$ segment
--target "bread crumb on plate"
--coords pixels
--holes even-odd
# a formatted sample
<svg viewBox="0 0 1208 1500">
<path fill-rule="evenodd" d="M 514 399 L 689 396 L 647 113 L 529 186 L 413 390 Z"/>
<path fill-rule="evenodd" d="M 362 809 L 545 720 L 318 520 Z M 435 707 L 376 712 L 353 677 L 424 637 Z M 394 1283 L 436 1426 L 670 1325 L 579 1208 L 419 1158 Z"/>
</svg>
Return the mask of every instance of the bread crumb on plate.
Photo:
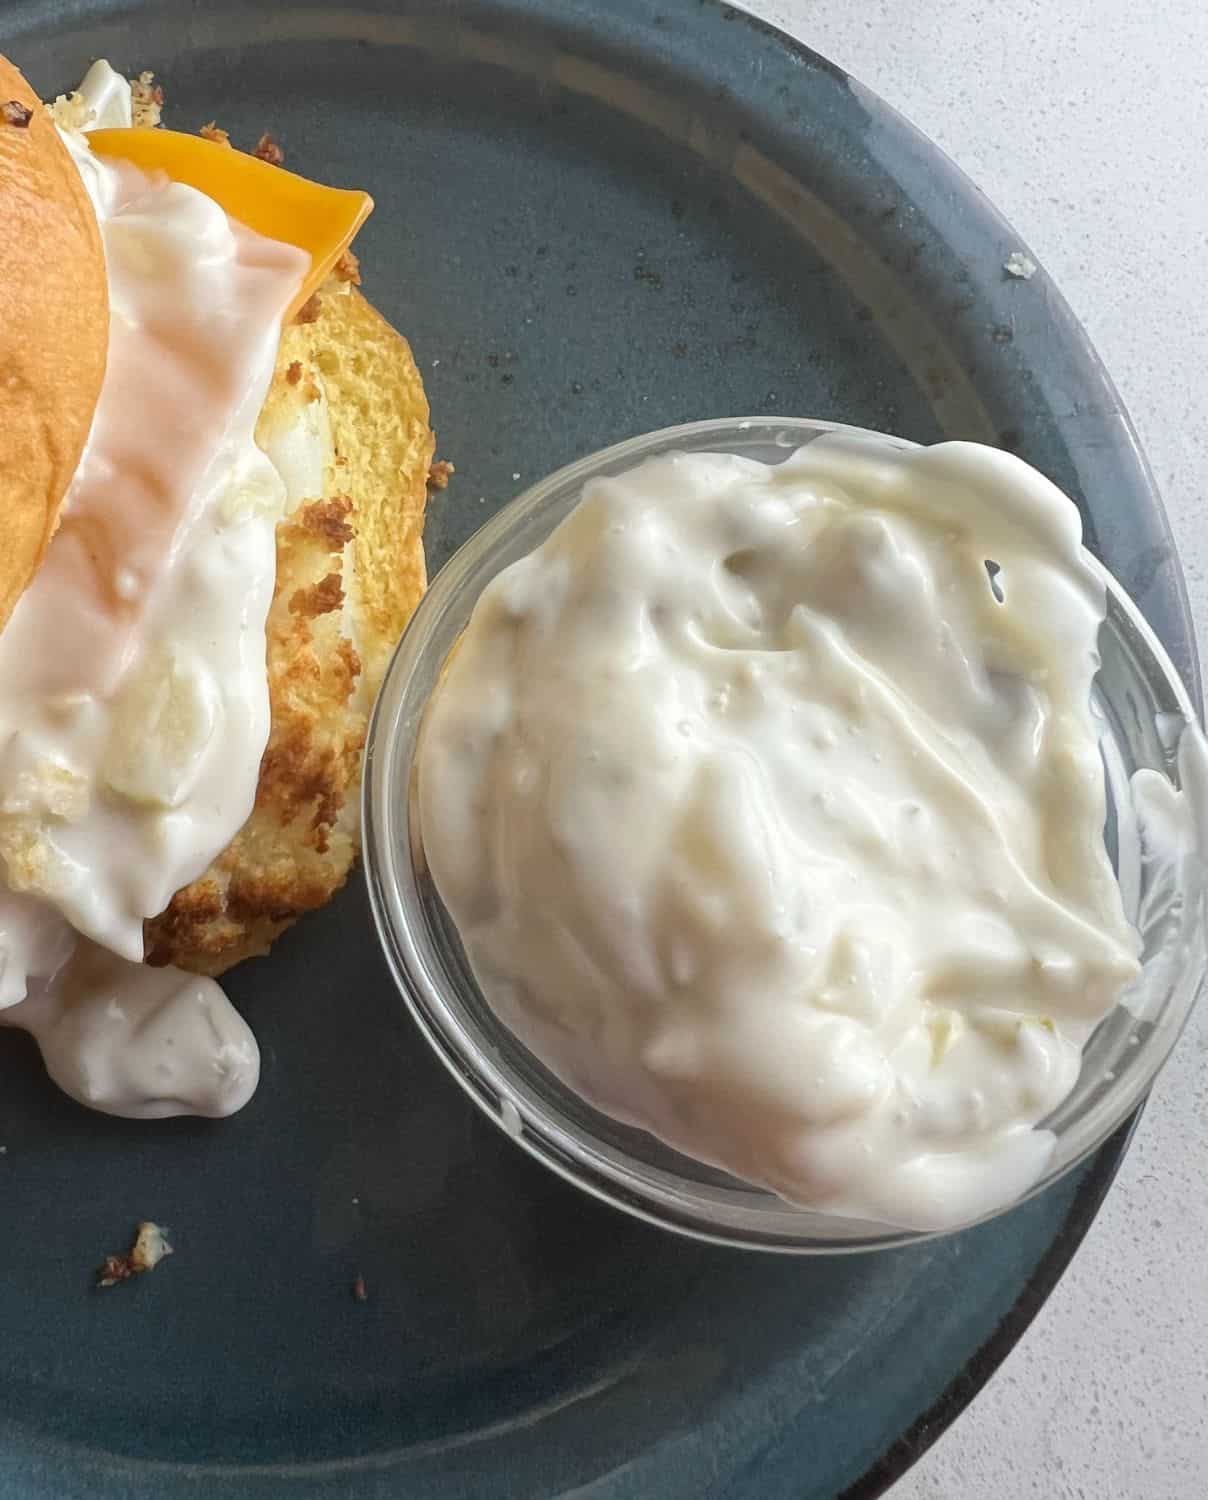
<svg viewBox="0 0 1208 1500">
<path fill-rule="evenodd" d="M 107 1256 L 97 1275 L 97 1288 L 108 1288 L 154 1269 L 162 1259 L 174 1252 L 167 1238 L 167 1230 L 152 1222 L 144 1221 L 138 1224 L 135 1241 L 128 1252 Z"/>
<path fill-rule="evenodd" d="M 1038 268 L 1035 262 L 1027 255 L 1019 251 L 1014 251 L 1004 262 L 1003 268 L 1007 275 L 1016 279 L 1029 280 L 1034 276 Z"/>
</svg>

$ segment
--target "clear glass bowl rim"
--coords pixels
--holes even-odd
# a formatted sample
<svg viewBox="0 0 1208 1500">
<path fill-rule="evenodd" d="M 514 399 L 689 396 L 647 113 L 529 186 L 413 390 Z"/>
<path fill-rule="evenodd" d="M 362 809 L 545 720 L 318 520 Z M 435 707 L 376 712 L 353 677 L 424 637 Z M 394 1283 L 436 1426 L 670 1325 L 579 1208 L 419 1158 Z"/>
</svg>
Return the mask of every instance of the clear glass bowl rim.
<svg viewBox="0 0 1208 1500">
<path fill-rule="evenodd" d="M 477 580 L 473 600 L 506 561 L 491 567 L 491 559 L 520 528 L 539 521 L 544 507 L 559 510 L 548 531 L 574 506 L 562 499 L 600 472 L 627 467 L 660 450 L 732 451 L 734 445 L 773 445 L 788 450 L 830 432 L 858 436 L 903 449 L 920 445 L 876 430 L 808 418 L 735 417 L 700 421 L 650 431 L 595 451 L 547 475 L 486 519 L 433 578 L 390 662 L 368 728 L 362 798 L 364 868 L 376 929 L 396 984 L 420 1030 L 457 1082 L 497 1126 L 548 1168 L 599 1199 L 662 1228 L 726 1246 L 802 1254 L 850 1252 L 899 1247 L 959 1231 L 917 1231 L 851 1221 L 852 1233 L 818 1236 L 816 1214 L 796 1231 L 791 1221 L 802 1212 L 760 1189 L 748 1190 L 762 1206 L 717 1217 L 716 1206 L 687 1184 L 678 1190 L 650 1182 L 637 1163 L 627 1165 L 558 1122 L 483 1049 L 475 1045 L 416 956 L 398 894 L 415 873 L 410 848 L 398 849 L 389 834 L 389 810 L 396 797 L 409 798 L 413 759 L 398 765 L 398 739 L 408 724 L 414 738 L 426 701 L 411 691 L 416 669 L 445 614 L 461 610 L 466 589 Z M 1048 1171 L 1026 1194 L 975 1222 L 995 1218 L 1036 1196 L 1085 1161 L 1142 1103 L 1191 1013 L 1200 979 L 1188 988 L 1182 1010 L 1147 1049 L 1144 1068 L 1135 1069 L 1098 1111 L 1096 1130 L 1074 1155 Z M 1199 720 L 1185 686 L 1148 622 L 1110 572 L 1095 560 L 1113 606 L 1123 614 L 1133 638 L 1158 668 L 1169 705 L 1192 724 Z"/>
</svg>

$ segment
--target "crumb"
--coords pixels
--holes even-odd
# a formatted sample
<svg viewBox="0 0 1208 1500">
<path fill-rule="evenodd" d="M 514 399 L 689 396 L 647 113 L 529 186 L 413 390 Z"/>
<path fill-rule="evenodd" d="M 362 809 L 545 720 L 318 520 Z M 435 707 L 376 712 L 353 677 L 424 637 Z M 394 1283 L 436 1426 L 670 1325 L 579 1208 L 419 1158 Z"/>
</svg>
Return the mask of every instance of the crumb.
<svg viewBox="0 0 1208 1500">
<path fill-rule="evenodd" d="M 340 608 L 344 601 L 344 592 L 340 572 L 334 572 L 326 575 L 313 585 L 296 590 L 290 597 L 288 606 L 291 613 L 301 615 L 309 619 L 317 618 Z"/>
<path fill-rule="evenodd" d="M 95 119 L 95 112 L 87 106 L 83 97 L 77 90 L 67 94 L 57 96 L 54 102 L 45 106 L 51 117 L 58 126 L 65 130 L 82 130 Z"/>
<path fill-rule="evenodd" d="M 299 382 L 302 376 L 302 366 L 299 361 L 295 360 L 288 365 L 285 378 L 288 384 L 295 387 Z"/>
<path fill-rule="evenodd" d="M 96 1284 L 98 1288 L 107 1288 L 154 1269 L 164 1257 L 174 1252 L 166 1237 L 166 1230 L 151 1222 L 139 1222 L 135 1242 L 127 1253 L 107 1256 L 99 1272 Z"/>
<path fill-rule="evenodd" d="M 282 166 L 285 159 L 284 151 L 269 133 L 263 133 L 259 140 L 253 154 L 257 158 L 274 166 Z"/>
<path fill-rule="evenodd" d="M 201 127 L 198 133 L 205 139 L 220 145 L 230 147 L 229 132 L 217 126 L 215 122 L 211 121 Z"/>
<path fill-rule="evenodd" d="M 333 269 L 333 273 L 341 282 L 349 282 L 357 286 L 361 286 L 361 280 L 358 257 L 349 249 L 345 249 L 337 260 Z"/>
<path fill-rule="evenodd" d="M 18 100 L 10 100 L 0 105 L 0 116 L 7 125 L 21 129 L 28 129 L 32 116 L 32 110 Z"/>
<path fill-rule="evenodd" d="M 358 1302 L 363 1303 L 368 1300 L 368 1293 L 365 1278 L 361 1275 L 357 1275 L 352 1283 L 351 1290 L 354 1300 Z"/>
<path fill-rule="evenodd" d="M 427 481 L 428 488 L 441 491 L 447 489 L 449 481 L 455 472 L 455 467 L 452 462 L 445 460 L 434 460 L 430 466 Z"/>
<path fill-rule="evenodd" d="M 301 324 L 311 324 L 318 320 L 321 308 L 321 297 L 317 291 L 305 302 L 295 315 L 295 322 Z"/>
<path fill-rule="evenodd" d="M 1003 264 L 1003 269 L 1007 275 L 1016 279 L 1030 280 L 1039 268 L 1031 258 L 1019 251 L 1014 251 Z"/>
<path fill-rule="evenodd" d="M 144 72 L 130 82 L 132 99 L 132 122 L 135 127 L 154 127 L 160 125 L 164 101 L 164 93 L 162 87 L 154 83 L 154 75 L 150 72 Z"/>
</svg>

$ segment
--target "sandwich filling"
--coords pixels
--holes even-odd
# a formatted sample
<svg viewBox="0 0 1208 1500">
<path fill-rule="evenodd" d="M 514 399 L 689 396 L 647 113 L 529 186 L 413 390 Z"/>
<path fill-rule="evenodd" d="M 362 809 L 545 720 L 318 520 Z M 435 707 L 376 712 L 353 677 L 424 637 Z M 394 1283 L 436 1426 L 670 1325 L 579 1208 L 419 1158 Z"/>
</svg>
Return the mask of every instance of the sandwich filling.
<svg viewBox="0 0 1208 1500">
<path fill-rule="evenodd" d="M 283 480 L 253 437 L 273 372 L 282 320 L 309 266 L 305 252 L 252 232 L 194 188 L 90 152 L 86 129 L 132 124 L 130 86 L 100 63 L 84 82 L 82 126 L 61 131 L 96 211 L 104 246 L 111 310 L 108 365 L 91 433 L 44 563 L 20 599 L 0 640 L 0 1018 L 34 1031 L 57 1083 L 90 1106 L 122 1114 L 229 1113 L 250 1097 L 258 1073 L 255 1041 L 212 980 L 142 967 L 144 920 L 153 917 L 230 842 L 251 813 L 270 725 L 264 630 L 275 579 L 275 533 L 287 500 Z"/>
</svg>

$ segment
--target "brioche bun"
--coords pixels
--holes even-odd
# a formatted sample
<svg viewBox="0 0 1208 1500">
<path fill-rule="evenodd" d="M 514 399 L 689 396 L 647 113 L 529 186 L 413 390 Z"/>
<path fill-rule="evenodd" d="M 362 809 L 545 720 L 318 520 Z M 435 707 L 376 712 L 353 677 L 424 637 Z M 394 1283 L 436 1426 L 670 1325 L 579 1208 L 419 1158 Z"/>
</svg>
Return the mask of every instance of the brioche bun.
<svg viewBox="0 0 1208 1500">
<path fill-rule="evenodd" d="M 5 258 L 0 283 L 0 516 L 3 526 L 0 554 L 0 627 L 5 622 L 40 563 L 56 527 L 64 496 L 78 465 L 92 421 L 106 366 L 109 310 L 104 254 L 95 215 L 76 167 L 42 103 L 16 68 L 0 55 L 0 208 Z"/>
</svg>

